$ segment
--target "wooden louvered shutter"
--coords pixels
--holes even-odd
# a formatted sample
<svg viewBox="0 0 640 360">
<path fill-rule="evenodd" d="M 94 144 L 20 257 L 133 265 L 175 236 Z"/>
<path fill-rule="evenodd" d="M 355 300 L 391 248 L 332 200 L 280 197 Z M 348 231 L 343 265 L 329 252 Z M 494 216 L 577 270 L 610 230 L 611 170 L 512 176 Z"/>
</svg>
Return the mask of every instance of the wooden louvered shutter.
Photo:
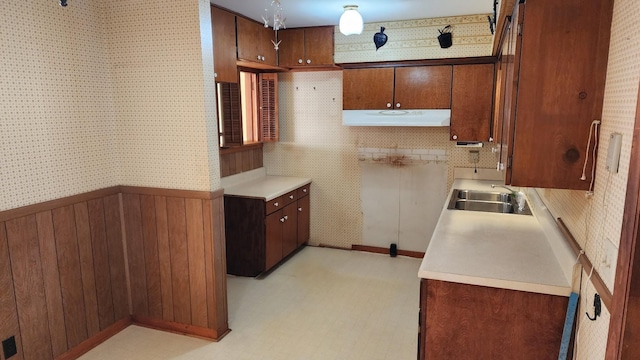
<svg viewBox="0 0 640 360">
<path fill-rule="evenodd" d="M 242 123 L 240 113 L 240 108 L 241 106 L 239 94 L 238 84 L 232 83 L 219 83 L 220 94 L 219 98 L 221 101 L 219 115 L 221 115 L 223 119 L 222 123 L 224 128 L 221 131 L 224 138 L 224 146 L 237 146 L 242 145 L 243 140 Z"/>
<path fill-rule="evenodd" d="M 259 107 L 261 135 L 261 141 L 266 142 L 277 142 L 279 139 L 278 116 L 278 98 L 277 73 L 262 73 L 259 77 L 259 97 L 260 107 Z"/>
</svg>

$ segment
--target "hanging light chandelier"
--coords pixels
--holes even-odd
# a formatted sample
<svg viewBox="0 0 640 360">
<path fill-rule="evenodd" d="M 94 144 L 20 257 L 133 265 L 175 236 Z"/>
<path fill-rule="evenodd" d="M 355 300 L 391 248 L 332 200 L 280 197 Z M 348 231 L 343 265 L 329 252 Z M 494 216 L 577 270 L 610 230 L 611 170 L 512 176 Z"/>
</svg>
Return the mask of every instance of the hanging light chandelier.
<svg viewBox="0 0 640 360">
<path fill-rule="evenodd" d="M 358 10 L 358 5 L 344 5 L 344 11 L 340 18 L 339 23 L 339 29 L 342 34 L 346 35 L 361 34 L 363 30 L 363 19 Z"/>
<path fill-rule="evenodd" d="M 279 0 L 272 0 L 269 6 L 265 6 L 265 11 L 262 19 L 264 23 L 264 27 L 267 28 L 270 26 L 269 20 L 273 19 L 271 25 L 274 31 L 274 36 L 275 40 L 271 40 L 274 46 L 274 48 L 277 52 L 279 49 L 279 45 L 281 41 L 278 41 L 278 30 L 286 28 L 285 24 L 286 18 L 284 18 L 281 4 Z"/>
</svg>

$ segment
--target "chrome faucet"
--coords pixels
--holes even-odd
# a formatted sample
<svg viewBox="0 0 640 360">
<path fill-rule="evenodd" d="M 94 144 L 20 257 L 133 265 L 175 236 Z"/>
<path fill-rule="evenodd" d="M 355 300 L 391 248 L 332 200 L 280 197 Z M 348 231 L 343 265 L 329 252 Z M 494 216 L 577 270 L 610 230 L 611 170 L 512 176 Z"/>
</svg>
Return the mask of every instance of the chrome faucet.
<svg viewBox="0 0 640 360">
<path fill-rule="evenodd" d="M 512 194 L 516 194 L 518 192 L 506 186 L 502 185 L 497 185 L 493 184 L 492 183 L 491 188 L 495 188 L 497 187 L 506 189 L 512 193 Z"/>
</svg>

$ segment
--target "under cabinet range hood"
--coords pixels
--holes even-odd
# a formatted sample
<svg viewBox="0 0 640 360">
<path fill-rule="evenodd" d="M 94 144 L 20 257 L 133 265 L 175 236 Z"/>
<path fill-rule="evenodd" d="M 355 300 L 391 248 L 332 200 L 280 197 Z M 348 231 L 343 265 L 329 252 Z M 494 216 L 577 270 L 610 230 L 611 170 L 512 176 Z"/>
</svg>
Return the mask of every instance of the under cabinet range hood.
<svg viewBox="0 0 640 360">
<path fill-rule="evenodd" d="M 350 126 L 397 126 L 420 127 L 441 127 L 450 125 L 451 109 L 426 109 L 424 110 L 343 110 L 343 125 Z"/>
</svg>

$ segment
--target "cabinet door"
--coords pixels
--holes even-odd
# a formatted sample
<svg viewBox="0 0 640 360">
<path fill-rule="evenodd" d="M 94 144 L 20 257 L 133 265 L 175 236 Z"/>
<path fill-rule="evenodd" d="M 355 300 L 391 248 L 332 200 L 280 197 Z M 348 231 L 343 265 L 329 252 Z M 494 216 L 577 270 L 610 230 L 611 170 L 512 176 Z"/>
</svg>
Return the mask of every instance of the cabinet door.
<svg viewBox="0 0 640 360">
<path fill-rule="evenodd" d="M 394 68 L 372 68 L 370 69 L 348 69 L 343 71 L 343 110 L 387 109 L 392 107 L 393 99 Z"/>
<path fill-rule="evenodd" d="M 283 232 L 283 225 L 284 219 L 282 209 L 267 216 L 265 222 L 266 239 L 265 260 L 265 270 L 269 269 L 279 262 L 282 258 L 283 250 L 282 236 Z"/>
<path fill-rule="evenodd" d="M 303 60 L 307 66 L 334 65 L 334 26 L 329 27 L 320 27 L 306 28 L 304 34 L 304 43 L 305 57 Z"/>
<path fill-rule="evenodd" d="M 452 68 L 449 64 L 444 66 L 399 67 L 395 69 L 395 97 L 394 108 L 399 109 L 451 109 L 451 90 Z"/>
<path fill-rule="evenodd" d="M 236 42 L 235 15 L 215 7 L 211 7 L 212 28 L 213 36 L 214 58 L 214 71 L 216 74 L 216 82 L 238 83 L 238 77 L 236 63 Z"/>
<path fill-rule="evenodd" d="M 286 30 L 282 30 L 278 32 L 278 39 L 281 41 L 278 52 L 279 66 L 285 67 L 300 66 L 304 65 L 304 38 L 305 36 L 304 29 L 288 29 Z"/>
<path fill-rule="evenodd" d="M 298 199 L 297 204 L 298 217 L 297 222 L 298 227 L 297 234 L 297 245 L 298 247 L 305 243 L 308 243 L 310 236 L 310 196 L 305 196 Z"/>
<path fill-rule="evenodd" d="M 237 36 L 238 58 L 251 61 L 259 61 L 260 43 L 261 32 L 263 27 L 259 24 L 242 17 L 238 16 L 236 17 L 237 27 Z"/>
<path fill-rule="evenodd" d="M 450 134 L 451 140 L 462 141 L 488 141 L 490 134 L 490 129 L 492 109 L 494 74 L 494 64 L 477 64 L 475 65 L 457 65 L 453 67 L 453 77 L 451 109 L 451 119 Z"/>
<path fill-rule="evenodd" d="M 282 224 L 282 257 L 285 257 L 294 251 L 297 247 L 297 217 L 298 219 L 297 203 L 293 202 L 285 207 L 282 211 L 284 220 Z"/>
<path fill-rule="evenodd" d="M 522 29 L 522 48 L 513 152 L 511 181 L 512 185 L 583 190 L 589 189 L 592 173 L 588 170 L 586 182 L 580 180 L 586 157 L 595 149 L 587 148 L 592 120 L 601 119 L 608 54 L 613 0 L 595 1 L 568 0 L 562 1 L 541 0 L 525 2 L 524 25 Z M 585 166 L 590 170 L 594 160 L 591 156 Z"/>
<path fill-rule="evenodd" d="M 260 33 L 259 46 L 260 50 L 261 62 L 262 63 L 270 65 L 277 66 L 278 64 L 277 54 L 275 50 L 275 45 L 271 42 L 275 40 L 275 33 L 271 27 L 266 28 L 258 23 Z"/>
</svg>

